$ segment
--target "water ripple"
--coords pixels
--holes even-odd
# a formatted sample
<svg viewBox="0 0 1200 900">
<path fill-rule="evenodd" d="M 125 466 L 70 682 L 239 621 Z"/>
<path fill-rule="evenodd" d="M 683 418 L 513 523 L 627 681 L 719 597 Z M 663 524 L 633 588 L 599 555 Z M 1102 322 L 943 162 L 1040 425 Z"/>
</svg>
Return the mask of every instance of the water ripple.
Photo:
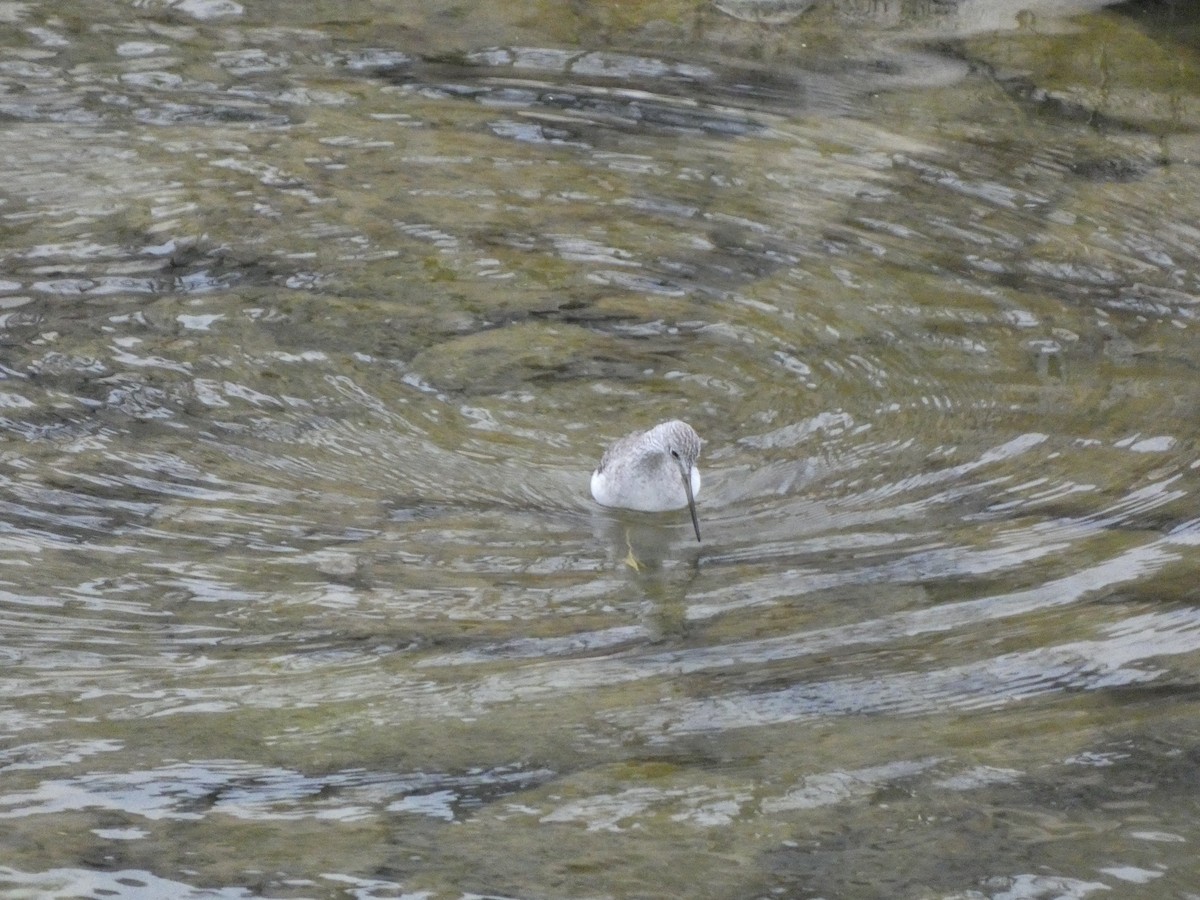
<svg viewBox="0 0 1200 900">
<path fill-rule="evenodd" d="M 1045 63 L 1024 56 L 1058 31 L 1035 9 L 1017 33 L 902 47 L 920 4 L 817 9 L 794 22 L 700 6 L 681 21 L 640 22 L 638 4 L 575 4 L 555 21 L 509 23 L 503 4 L 438 18 L 435 3 L 343 10 L 342 19 L 205 0 L 168 1 L 65 24 L 36 2 L 8 10 L 16 41 L 0 66 L 6 157 L 0 290 L 0 646 L 1 816 L 14 835 L 0 882 L 15 892 L 157 895 L 276 893 L 465 894 L 845 895 L 871 882 L 884 894 L 1086 894 L 1105 885 L 1179 882 L 1194 835 L 1183 785 L 1195 743 L 1189 707 L 1200 628 L 1191 579 L 1196 513 L 1194 338 L 1200 285 L 1186 103 L 1149 132 L 1109 113 L 1135 60 L 1138 95 L 1161 101 L 1158 37 L 1120 25 L 1131 9 L 1071 22 L 1072 55 L 1054 43 L 1055 76 L 1090 59 L 1071 115 L 1038 98 Z M 624 432 L 681 415 L 705 436 L 699 545 L 685 515 L 624 514 L 592 504 L 587 478 L 606 443 Z M 1004 52 L 1019 60 L 1028 91 L 999 74 Z M 950 848 L 924 870 L 919 842 Z M 1175 53 L 1169 99 L 1182 91 Z"/>
<path fill-rule="evenodd" d="M 1200 622 L 1193 612 L 1183 623 L 1175 616 L 1143 621 L 1144 630 L 1126 636 L 1114 635 L 1104 640 L 1084 641 L 1004 655 L 974 663 L 916 673 L 892 673 L 887 678 L 855 679 L 803 684 L 774 692 L 733 694 L 707 700 L 668 703 L 648 715 L 617 715 L 612 721 L 622 728 L 638 730 L 648 742 L 664 742 L 680 735 L 717 732 L 737 728 L 764 728 L 834 716 L 879 713 L 916 716 L 947 710 L 986 710 L 1060 691 L 1095 691 L 1143 684 L 1161 679 L 1170 671 L 1149 663 L 1162 657 L 1195 653 Z"/>
<path fill-rule="evenodd" d="M 316 778 L 286 769 L 264 767 L 235 761 L 217 760 L 180 763 L 155 769 L 125 773 L 95 773 L 68 779 L 47 780 L 31 791 L 8 793 L 0 803 L 0 819 L 11 819 L 69 811 L 95 810 L 136 811 L 140 818 L 151 819 L 199 820 L 215 813 L 255 821 L 284 821 L 310 817 L 333 821 L 353 821 L 386 812 L 401 812 L 451 820 L 482 803 L 552 778 L 553 772 L 536 769 L 500 769 L 457 775 L 434 773 L 390 774 L 353 770 Z"/>
</svg>

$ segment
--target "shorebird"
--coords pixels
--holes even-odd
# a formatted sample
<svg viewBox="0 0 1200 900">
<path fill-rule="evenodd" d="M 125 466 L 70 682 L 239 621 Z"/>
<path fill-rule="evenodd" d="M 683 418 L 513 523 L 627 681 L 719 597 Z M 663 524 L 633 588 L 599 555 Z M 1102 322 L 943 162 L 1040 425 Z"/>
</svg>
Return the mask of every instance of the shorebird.
<svg viewBox="0 0 1200 900">
<path fill-rule="evenodd" d="M 591 477 L 591 492 L 597 502 L 605 506 L 652 512 L 674 510 L 688 507 L 697 539 L 701 540 L 695 504 L 702 480 L 696 464 L 701 450 L 701 441 L 695 430 L 682 420 L 671 420 L 644 431 L 635 432 L 616 441 L 606 450 Z"/>
</svg>

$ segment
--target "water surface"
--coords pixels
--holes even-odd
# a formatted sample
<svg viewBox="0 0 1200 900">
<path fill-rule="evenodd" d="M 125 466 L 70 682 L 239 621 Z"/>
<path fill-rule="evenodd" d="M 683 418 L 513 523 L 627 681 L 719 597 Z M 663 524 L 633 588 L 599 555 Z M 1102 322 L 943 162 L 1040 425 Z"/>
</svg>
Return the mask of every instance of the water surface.
<svg viewBox="0 0 1200 900">
<path fill-rule="evenodd" d="M 1102 10 L 1099 4 L 622 4 L 591 8 L 528 4 L 241 4 L 223 0 L 69 6 L 44 0 L 0 10 L 0 126 L 8 174 L 0 194 L 0 772 L 0 893 L 16 897 L 986 897 L 1185 896 L 1196 885 L 1199 611 L 1196 592 L 1200 161 L 1196 21 L 1175 4 Z M 699 545 L 686 515 L 621 515 L 591 503 L 587 477 L 609 440 L 669 417 L 685 417 L 706 438 Z"/>
</svg>

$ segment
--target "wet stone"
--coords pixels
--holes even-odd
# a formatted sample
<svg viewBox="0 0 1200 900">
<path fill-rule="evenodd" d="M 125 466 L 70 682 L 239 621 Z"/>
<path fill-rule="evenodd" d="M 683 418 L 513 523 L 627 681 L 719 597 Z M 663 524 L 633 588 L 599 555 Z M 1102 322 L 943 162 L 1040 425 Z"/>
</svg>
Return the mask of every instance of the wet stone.
<svg viewBox="0 0 1200 900">
<path fill-rule="evenodd" d="M 418 354 L 412 362 L 410 370 L 439 389 L 474 394 L 496 393 L 538 383 L 585 380 L 606 377 L 632 377 L 640 368 L 619 351 L 615 341 L 580 326 L 537 322 L 527 322 L 486 330 L 440 343 Z"/>
</svg>

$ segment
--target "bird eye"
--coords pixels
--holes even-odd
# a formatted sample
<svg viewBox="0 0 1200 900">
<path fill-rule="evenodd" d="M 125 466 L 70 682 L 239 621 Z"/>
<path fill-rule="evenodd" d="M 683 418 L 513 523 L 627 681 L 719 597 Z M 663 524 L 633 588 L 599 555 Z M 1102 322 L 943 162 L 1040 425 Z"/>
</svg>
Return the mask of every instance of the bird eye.
<svg viewBox="0 0 1200 900">
<path fill-rule="evenodd" d="M 673 458 L 678 459 L 680 458 L 679 453 L 677 450 L 672 449 L 670 452 Z"/>
</svg>

